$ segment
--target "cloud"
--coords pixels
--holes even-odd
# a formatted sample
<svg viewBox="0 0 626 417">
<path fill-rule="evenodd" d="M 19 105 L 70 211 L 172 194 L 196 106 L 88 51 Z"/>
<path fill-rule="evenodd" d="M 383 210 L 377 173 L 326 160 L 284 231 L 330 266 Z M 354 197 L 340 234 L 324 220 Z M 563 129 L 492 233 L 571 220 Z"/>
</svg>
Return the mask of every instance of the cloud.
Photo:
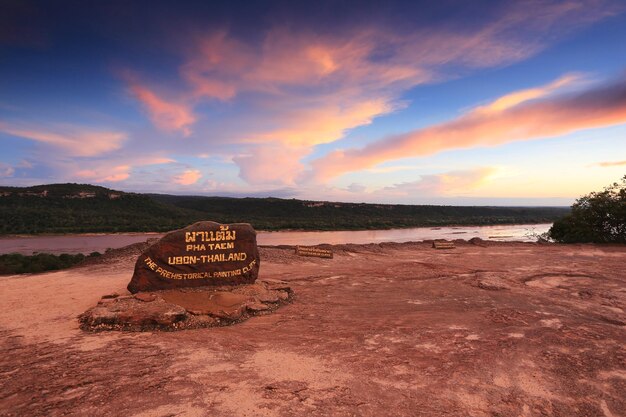
<svg viewBox="0 0 626 417">
<path fill-rule="evenodd" d="M 100 183 L 111 182 L 117 182 L 122 181 L 128 179 L 130 175 L 130 171 L 131 167 L 128 165 L 121 165 L 106 169 L 106 174 L 103 173 L 101 169 L 95 170 L 94 169 L 82 170 L 76 172 L 75 176 L 79 178 L 84 178 L 94 182 Z"/>
<path fill-rule="evenodd" d="M 361 193 L 365 192 L 367 187 L 361 184 L 353 183 L 352 183 L 345 189 L 349 192 L 354 193 Z"/>
<path fill-rule="evenodd" d="M 11 166 L 7 164 L 0 162 L 0 178 L 6 178 L 11 177 L 15 174 L 15 169 Z"/>
<path fill-rule="evenodd" d="M 174 177 L 173 180 L 176 183 L 182 185 L 191 185 L 196 183 L 202 176 L 201 171 L 193 169 L 189 169 Z"/>
<path fill-rule="evenodd" d="M 308 25 L 272 25 L 256 36 L 242 36 L 241 32 L 222 29 L 198 29 L 193 36 L 184 36 L 179 49 L 184 53 L 177 71 L 178 76 L 167 89 L 168 94 L 158 94 L 134 77 L 126 78 L 134 94 L 146 107 L 154 124 L 165 131 L 179 131 L 194 138 L 185 152 L 205 153 L 207 141 L 216 152 L 219 146 L 239 148 L 240 155 L 232 159 L 241 169 L 239 176 L 252 184 L 269 183 L 291 184 L 306 169 L 301 160 L 319 145 L 341 140 L 351 129 L 370 124 L 376 118 L 406 107 L 401 96 L 413 87 L 461 76 L 474 69 L 507 65 L 528 58 L 570 33 L 616 12 L 615 2 L 599 0 L 583 0 L 573 3 L 535 1 L 531 4 L 516 2 L 490 8 L 481 21 L 452 25 L 397 27 L 381 19 L 368 19 L 371 23 L 339 26 L 334 30 L 323 31 Z M 483 112 L 499 112 L 531 99 L 538 99 L 573 80 L 563 79 L 551 86 L 519 93 L 483 108 Z M 277 150 L 278 144 L 288 147 L 289 154 L 300 159 L 288 162 Z M 259 164 L 273 168 L 266 172 L 253 167 L 255 160 L 248 153 L 255 154 Z M 219 109 L 219 118 L 214 117 L 207 109 Z M 199 132 L 211 132 L 210 138 L 203 138 Z"/>
<path fill-rule="evenodd" d="M 575 84 L 581 80 L 581 75 L 575 74 L 568 74 L 545 86 L 522 90 L 511 93 L 499 98 L 487 105 L 479 107 L 474 110 L 477 113 L 489 114 L 501 112 L 522 103 L 548 96 L 556 91 L 560 91 L 565 87 Z"/>
<path fill-rule="evenodd" d="M 400 197 L 409 196 L 426 196 L 463 195 L 487 182 L 499 170 L 494 167 L 483 167 L 475 169 L 454 171 L 438 174 L 421 176 L 420 180 L 409 182 L 400 183 L 383 189 L 378 193 Z"/>
<path fill-rule="evenodd" d="M 622 166 L 626 166 L 626 160 L 622 161 L 610 161 L 600 162 L 594 165 L 602 167 L 607 167 Z"/>
<path fill-rule="evenodd" d="M 300 159 L 309 152 L 308 148 L 286 146 L 279 143 L 275 143 L 250 148 L 248 153 L 233 157 L 233 161 L 240 167 L 240 177 L 250 184 L 285 185 L 294 185 L 299 174 L 303 169 Z"/>
<path fill-rule="evenodd" d="M 130 89 L 135 96 L 145 107 L 149 113 L 151 119 L 158 128 L 167 131 L 178 131 L 182 132 L 184 136 L 188 136 L 192 133 L 190 126 L 196 121 L 196 117 L 190 108 L 185 104 L 165 100 L 148 88 L 133 81 L 130 86 Z"/>
<path fill-rule="evenodd" d="M 63 161 L 59 163 L 61 169 L 69 173 L 74 178 L 78 178 L 98 183 L 108 183 L 125 181 L 130 178 L 133 167 L 139 167 L 143 166 L 165 164 L 175 162 L 171 159 L 158 156 L 145 156 L 141 157 L 128 157 L 105 159 L 98 159 L 87 161 Z"/>
<path fill-rule="evenodd" d="M 463 205 L 470 204 L 462 199 L 481 199 L 476 196 L 477 191 L 497 177 L 502 169 L 497 167 L 479 167 L 471 169 L 460 170 L 424 175 L 413 181 L 403 182 L 384 187 L 377 188 L 367 187 L 361 184 L 353 183 L 344 188 L 320 184 L 304 184 L 292 189 L 291 197 L 317 200 L 355 202 L 368 202 L 372 203 L 387 202 L 414 204 L 434 204 L 438 201 L 449 201 L 451 205 L 459 203 Z"/>
<path fill-rule="evenodd" d="M 404 158 L 428 155 L 447 150 L 468 148 L 482 146 L 495 146 L 521 140 L 529 140 L 560 136 L 580 130 L 603 127 L 626 123 L 626 77 L 610 85 L 597 86 L 581 93 L 554 95 L 531 94 L 526 96 L 526 100 L 521 100 L 522 95 L 506 105 L 495 105 L 500 99 L 485 107 L 481 107 L 448 122 L 403 134 L 387 137 L 359 149 L 351 149 L 334 151 L 312 162 L 313 169 L 312 174 L 313 178 L 324 180 L 349 172 L 370 168 L 384 162 Z"/>
<path fill-rule="evenodd" d="M 389 173 L 403 171 L 408 171 L 415 170 L 419 168 L 419 166 L 407 165 L 393 165 L 395 166 L 378 167 L 370 168 L 366 171 L 376 173 Z"/>
<path fill-rule="evenodd" d="M 343 137 L 347 130 L 360 126 L 369 125 L 375 117 L 390 112 L 398 106 L 390 103 L 383 99 L 365 100 L 349 105 L 345 105 L 336 97 L 329 97 L 322 103 L 306 108 L 291 110 L 292 106 L 287 105 L 285 110 L 281 116 L 280 128 L 250 136 L 245 140 L 257 143 L 280 142 L 293 147 L 307 147 L 335 141 Z"/>
<path fill-rule="evenodd" d="M 192 88 L 196 97 L 207 97 L 222 100 L 230 100 L 242 93 L 254 91 L 276 95 L 311 94 L 317 92 L 323 96 L 339 87 L 375 90 L 385 89 L 400 90 L 425 82 L 441 79 L 441 73 L 454 65 L 463 68 L 482 68 L 506 64 L 524 59 L 574 30 L 618 12 L 621 8 L 614 1 L 585 0 L 574 3 L 570 2 L 534 1 L 531 8 L 527 3 L 514 3 L 489 11 L 496 16 L 489 21 L 471 25 L 429 27 L 423 26 L 408 30 L 378 24 L 347 26 L 340 31 L 322 33 L 304 26 L 295 31 L 292 27 L 277 25 L 269 29 L 260 41 L 256 38 L 250 41 L 235 37 L 223 29 L 197 36 L 196 46 L 189 49 L 189 58 L 180 69 L 181 76 Z"/>
<path fill-rule="evenodd" d="M 111 131 L 100 131 L 73 125 L 35 126 L 35 127 L 4 123 L 0 123 L 0 132 L 50 145 L 65 150 L 69 156 L 75 156 L 86 157 L 99 155 L 120 149 L 127 138 L 127 133 Z"/>
</svg>

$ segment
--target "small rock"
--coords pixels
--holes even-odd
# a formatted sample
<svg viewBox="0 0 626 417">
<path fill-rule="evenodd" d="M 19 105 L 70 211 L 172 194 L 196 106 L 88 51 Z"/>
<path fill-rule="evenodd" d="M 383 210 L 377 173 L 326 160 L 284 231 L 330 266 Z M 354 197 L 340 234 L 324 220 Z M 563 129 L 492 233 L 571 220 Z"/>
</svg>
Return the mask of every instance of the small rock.
<svg viewBox="0 0 626 417">
<path fill-rule="evenodd" d="M 90 312 L 89 317 L 90 321 L 93 325 L 104 324 L 112 324 L 116 321 L 117 317 L 117 313 L 107 308 L 103 307 L 94 307 Z"/>
<path fill-rule="evenodd" d="M 121 302 L 109 303 L 103 305 L 99 305 L 83 313 L 79 318 L 81 324 L 92 327 L 103 325 L 110 326 L 119 326 L 123 328 L 130 328 L 147 326 L 152 327 L 158 326 L 169 327 L 187 318 L 187 313 L 185 309 L 179 306 L 167 303 L 163 301 L 147 303 L 132 298 Z"/>
<path fill-rule="evenodd" d="M 482 289 L 495 291 L 499 290 L 510 289 L 511 287 L 507 284 L 499 280 L 489 279 L 482 279 L 477 282 L 477 286 Z"/>
<path fill-rule="evenodd" d="M 268 290 L 290 290 L 290 286 L 287 282 L 279 280 L 273 279 L 263 279 L 261 280 L 260 280 L 265 286 Z"/>
<path fill-rule="evenodd" d="M 562 322 L 558 319 L 557 318 L 553 319 L 548 319 L 540 320 L 542 327 L 547 327 L 557 329 L 561 329 L 563 326 Z"/>
<path fill-rule="evenodd" d="M 254 302 L 247 304 L 247 308 L 249 311 L 256 312 L 265 311 L 269 309 L 269 308 L 270 307 L 265 304 L 258 302 Z"/>
<path fill-rule="evenodd" d="M 134 295 L 135 300 L 136 299 L 145 302 L 151 302 L 155 300 L 156 300 L 156 294 L 152 293 L 138 293 Z"/>
<path fill-rule="evenodd" d="M 626 319 L 616 316 L 618 315 L 608 314 L 603 314 L 599 316 L 600 320 L 601 320 L 607 323 L 619 326 L 626 326 Z"/>
<path fill-rule="evenodd" d="M 219 323 L 219 319 L 210 316 L 204 315 L 197 315 L 199 316 L 194 316 L 193 321 L 198 325 L 202 327 L 211 327 L 216 325 Z"/>
<path fill-rule="evenodd" d="M 262 302 L 267 303 L 275 303 L 279 301 L 280 299 L 279 294 L 278 296 L 278 291 L 268 290 L 264 290 L 266 291 L 262 291 L 257 294 L 257 298 Z"/>
<path fill-rule="evenodd" d="M 196 315 L 209 315 L 221 318 L 235 320 L 240 318 L 245 311 L 247 303 L 253 300 L 250 296 L 243 294 L 237 294 L 230 292 L 223 291 L 209 292 L 201 292 L 197 291 L 191 292 L 186 292 L 178 290 L 169 290 L 161 292 L 161 296 L 168 302 L 182 306 L 190 313 Z"/>
<path fill-rule="evenodd" d="M 108 294 L 101 297 L 103 299 L 112 299 L 116 298 L 120 296 L 120 294 L 116 293 L 111 293 L 113 294 Z"/>
<path fill-rule="evenodd" d="M 289 296 L 288 292 L 284 291 L 278 291 L 277 294 L 280 299 L 284 301 L 288 299 L 289 297 Z"/>
<path fill-rule="evenodd" d="M 477 279 L 472 285 L 485 290 L 489 290 L 494 291 L 511 289 L 511 286 L 503 279 L 495 273 L 486 272 L 482 272 L 477 274 Z"/>
<path fill-rule="evenodd" d="M 165 301 L 148 303 L 132 300 L 133 308 L 118 312 L 119 322 L 132 325 L 145 326 L 159 326 L 168 327 L 180 321 L 184 320 L 187 316 L 186 310 L 180 306 L 164 302 Z"/>
</svg>

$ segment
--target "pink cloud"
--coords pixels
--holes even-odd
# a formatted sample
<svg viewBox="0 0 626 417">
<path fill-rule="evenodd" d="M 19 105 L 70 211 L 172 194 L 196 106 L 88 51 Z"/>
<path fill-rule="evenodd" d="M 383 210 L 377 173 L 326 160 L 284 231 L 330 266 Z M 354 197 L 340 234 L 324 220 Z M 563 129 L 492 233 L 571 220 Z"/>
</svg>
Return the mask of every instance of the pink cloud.
<svg viewBox="0 0 626 417">
<path fill-rule="evenodd" d="M 98 155 L 116 150 L 121 148 L 123 143 L 127 138 L 126 134 L 122 132 L 98 131 L 78 126 L 68 125 L 58 125 L 42 127 L 40 126 L 30 126 L 4 123 L 0 123 L 0 132 L 24 138 L 53 146 L 65 150 L 69 155 L 85 157 Z"/>
<path fill-rule="evenodd" d="M 75 177 L 87 179 L 91 181 L 99 183 L 112 182 L 117 182 L 129 179 L 131 166 L 127 165 L 120 165 L 118 166 L 103 168 L 80 170 L 75 173 Z"/>
<path fill-rule="evenodd" d="M 279 143 L 275 143 L 270 145 L 261 146 L 250 149 L 248 153 L 236 156 L 232 160 L 240 167 L 240 177 L 250 184 L 293 185 L 303 168 L 300 159 L 311 151 L 308 148 L 284 146 Z"/>
<path fill-rule="evenodd" d="M 189 136 L 191 132 L 190 126 L 197 120 L 191 109 L 185 104 L 165 100 L 148 88 L 136 83 L 132 83 L 130 89 L 139 101 L 145 106 L 149 113 L 151 119 L 158 128 L 168 131 L 178 131 L 182 132 L 184 136 Z"/>
<path fill-rule="evenodd" d="M 495 146 L 515 141 L 536 139 L 560 136 L 583 129 L 603 127 L 626 123 L 626 79 L 622 79 L 614 85 L 598 87 L 579 94 L 552 96 L 527 102 L 521 101 L 511 106 L 493 107 L 487 112 L 480 108 L 448 122 L 400 135 L 388 137 L 368 145 L 360 149 L 354 149 L 335 151 L 312 162 L 313 168 L 313 176 L 318 179 L 327 179 L 344 173 L 373 167 L 384 162 L 403 158 L 428 155 L 447 150 L 468 148 L 480 146 Z"/>
<path fill-rule="evenodd" d="M 158 156 L 144 156 L 140 157 L 120 157 L 109 159 L 105 159 L 91 160 L 87 162 L 77 161 L 62 164 L 62 168 L 70 173 L 72 178 L 78 178 L 98 183 L 118 182 L 126 180 L 130 178 L 133 167 L 138 167 L 171 163 L 176 161 L 169 158 Z M 86 165 L 89 168 L 82 168 Z"/>
<path fill-rule="evenodd" d="M 266 171 L 255 169 L 253 156 L 240 155 L 232 160 L 241 168 L 240 177 L 252 183 L 292 184 L 305 168 L 301 161 L 316 146 L 341 139 L 351 129 L 371 123 L 374 119 L 404 106 L 400 99 L 403 93 L 417 85 L 449 79 L 472 69 L 507 65 L 527 58 L 569 33 L 615 12 L 614 3 L 601 0 L 582 0 L 574 3 L 535 2 L 531 8 L 525 3 L 513 2 L 496 10 L 496 16 L 488 21 L 445 29 L 425 27 L 411 31 L 381 26 L 363 25 L 342 28 L 340 32 L 319 33 L 304 27 L 275 26 L 254 39 L 240 38 L 225 30 L 205 31 L 185 40 L 184 59 L 179 68 L 180 81 L 184 87 L 176 92 L 175 99 L 167 99 L 128 77 L 131 90 L 146 107 L 153 122 L 161 129 L 190 135 L 192 125 L 203 123 L 199 112 L 194 115 L 194 108 L 217 101 L 237 101 L 246 111 L 218 120 L 230 129 L 227 133 L 218 129 L 212 141 L 244 146 L 256 155 L 256 163 L 273 169 Z M 499 113 L 529 100 L 538 100 L 573 80 L 565 79 L 551 85 L 505 97 L 482 110 Z M 288 155 L 299 159 L 287 162 L 287 157 L 277 151 L 279 144 L 286 147 Z"/>
<path fill-rule="evenodd" d="M 189 48 L 188 59 L 181 68 L 181 76 L 192 88 L 196 97 L 207 97 L 228 100 L 243 92 L 262 92 L 280 95 L 288 94 L 325 95 L 337 88 L 358 90 L 404 89 L 421 83 L 440 79 L 447 66 L 454 65 L 473 68 L 490 67 L 519 61 L 548 46 L 546 33 L 554 41 L 575 29 L 618 12 L 622 8 L 614 2 L 599 0 L 584 0 L 578 2 L 558 3 L 538 1 L 531 7 L 523 3 L 511 3 L 500 9 L 498 17 L 480 25 L 467 25 L 453 29 L 423 28 L 409 32 L 402 32 L 394 28 L 363 25 L 345 29 L 342 33 L 317 33 L 305 28 L 293 29 L 280 26 L 272 27 L 260 41 L 247 42 L 236 38 L 223 30 L 198 36 L 195 47 Z M 375 58 L 384 50 L 384 59 Z"/>
<path fill-rule="evenodd" d="M 183 185 L 191 185 L 196 183 L 202 176 L 201 172 L 199 170 L 192 169 L 186 170 L 180 174 L 174 177 L 173 181 L 178 184 Z"/>
</svg>

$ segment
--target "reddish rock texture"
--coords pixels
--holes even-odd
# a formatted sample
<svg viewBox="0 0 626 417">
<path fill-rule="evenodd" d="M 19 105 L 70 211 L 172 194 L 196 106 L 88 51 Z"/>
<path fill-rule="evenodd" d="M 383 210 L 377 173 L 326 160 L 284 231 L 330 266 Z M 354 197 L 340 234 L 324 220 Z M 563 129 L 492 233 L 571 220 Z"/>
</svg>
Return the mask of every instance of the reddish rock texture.
<svg viewBox="0 0 626 417">
<path fill-rule="evenodd" d="M 96 304 L 103 294 L 123 294 L 139 251 L 112 251 L 92 264 L 57 272 L 0 278 L 0 416 L 184 417 L 326 417 L 618 417 L 626 414 L 626 245 L 547 245 L 485 242 L 480 246 L 456 241 L 454 250 L 434 250 L 429 243 L 350 245 L 332 246 L 334 259 L 296 256 L 293 248 L 259 248 L 264 266 L 254 286 L 269 278 L 285 281 L 271 284 L 274 290 L 290 286 L 295 295 L 292 303 L 235 325 L 171 332 L 84 332 L 75 317 Z M 190 314 L 191 318 L 210 324 L 218 319 Z M 208 287 L 181 290 L 200 291 Z"/>
<path fill-rule="evenodd" d="M 185 228 L 171 232 L 152 245 L 140 255 L 136 262 L 133 276 L 127 288 L 131 293 L 169 289 L 206 286 L 227 285 L 235 285 L 252 283 L 257 279 L 260 263 L 259 254 L 256 242 L 256 233 L 251 225 L 243 223 L 224 225 L 213 222 L 205 221 L 196 223 Z"/>
<path fill-rule="evenodd" d="M 84 330 L 91 331 L 115 330 L 130 331 L 147 331 L 160 330 L 171 331 L 228 325 L 243 321 L 252 316 L 269 313 L 291 300 L 292 292 L 288 283 L 277 280 L 259 280 L 253 284 L 217 286 L 173 289 L 151 292 L 141 292 L 131 296 L 105 295 L 97 304 L 79 316 L 80 327 Z"/>
</svg>

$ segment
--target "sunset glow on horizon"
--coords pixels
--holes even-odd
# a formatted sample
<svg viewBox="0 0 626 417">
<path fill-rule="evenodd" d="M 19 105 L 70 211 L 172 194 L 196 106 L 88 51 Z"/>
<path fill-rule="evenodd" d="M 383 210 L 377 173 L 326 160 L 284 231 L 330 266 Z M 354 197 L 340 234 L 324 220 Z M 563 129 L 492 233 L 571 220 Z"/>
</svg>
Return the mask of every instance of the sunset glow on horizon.
<svg viewBox="0 0 626 417">
<path fill-rule="evenodd" d="M 103 2 L 88 7 L 80 2 L 13 2 L 2 6 L 0 85 L 0 184 L 17 186 L 69 182 L 97 184 L 124 191 L 233 196 L 267 196 L 331 201 L 463 205 L 569 205 L 578 197 L 608 185 L 626 175 L 626 3 L 618 0 L 534 1 L 513 2 L 384 2 L 377 6 L 355 2 L 260 2 L 188 3 L 180 7 L 171 2 Z"/>
</svg>

